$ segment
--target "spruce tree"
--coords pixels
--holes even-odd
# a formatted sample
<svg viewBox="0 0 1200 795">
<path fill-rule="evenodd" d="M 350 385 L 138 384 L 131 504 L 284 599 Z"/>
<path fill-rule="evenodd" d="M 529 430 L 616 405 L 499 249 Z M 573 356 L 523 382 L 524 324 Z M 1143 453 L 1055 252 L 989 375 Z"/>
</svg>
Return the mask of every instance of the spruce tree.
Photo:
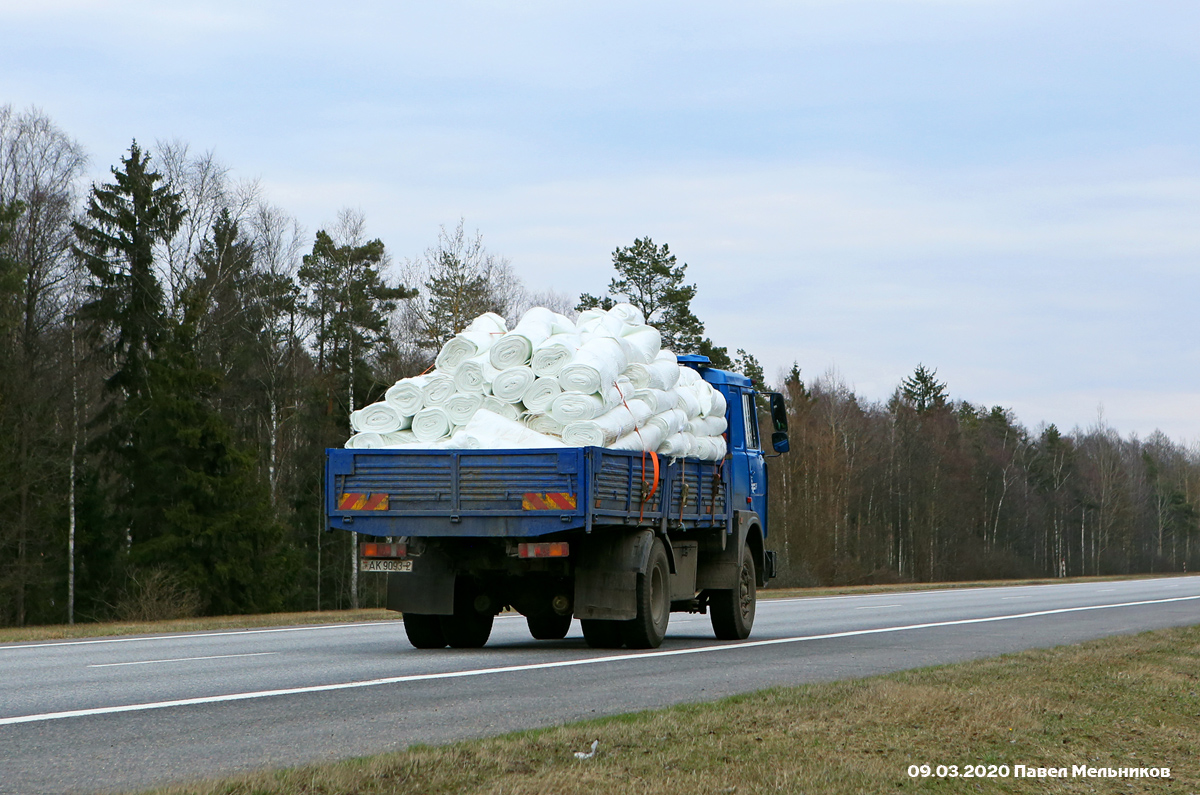
<svg viewBox="0 0 1200 795">
<path fill-rule="evenodd" d="M 144 391 L 148 363 L 159 343 L 164 325 L 164 295 L 155 270 L 154 245 L 169 240 L 179 228 L 184 216 L 180 197 L 165 184 L 158 185 L 162 175 L 150 170 L 150 159 L 134 140 L 127 158 L 121 158 L 123 169 L 111 168 L 115 182 L 92 187 L 83 219 L 72 224 L 78 242 L 71 249 L 92 276 L 91 300 L 82 307 L 81 316 L 94 322 L 107 339 L 104 348 L 116 365 L 106 383 L 108 390 L 134 396 Z"/>
</svg>

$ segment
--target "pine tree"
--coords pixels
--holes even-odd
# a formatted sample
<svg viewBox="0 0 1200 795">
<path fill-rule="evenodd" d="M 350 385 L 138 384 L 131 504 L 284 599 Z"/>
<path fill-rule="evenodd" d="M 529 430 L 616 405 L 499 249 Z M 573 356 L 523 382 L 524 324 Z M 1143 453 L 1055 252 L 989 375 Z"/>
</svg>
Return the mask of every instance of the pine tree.
<svg viewBox="0 0 1200 795">
<path fill-rule="evenodd" d="M 707 341 L 702 338 L 704 325 L 689 307 L 696 294 L 696 286 L 685 284 L 686 264 L 679 264 L 666 243 L 659 246 L 648 237 L 635 239 L 633 245 L 616 249 L 613 253 L 613 265 L 619 275 L 610 281 L 608 296 L 600 297 L 582 293 L 577 309 L 610 308 L 619 298 L 641 309 L 648 323 L 656 326 L 662 335 L 663 347 L 681 354 L 701 352 L 702 346 Z"/>
</svg>

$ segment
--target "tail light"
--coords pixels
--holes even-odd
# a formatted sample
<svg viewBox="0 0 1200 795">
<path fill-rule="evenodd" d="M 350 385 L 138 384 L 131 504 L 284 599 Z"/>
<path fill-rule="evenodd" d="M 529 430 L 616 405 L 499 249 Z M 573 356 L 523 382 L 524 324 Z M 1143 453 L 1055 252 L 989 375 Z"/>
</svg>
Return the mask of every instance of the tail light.
<svg viewBox="0 0 1200 795">
<path fill-rule="evenodd" d="M 403 543 L 362 543 L 360 547 L 361 556 L 365 558 L 404 558 L 407 554 L 407 544 Z"/>
<path fill-rule="evenodd" d="M 542 543 L 522 543 L 518 545 L 518 558 L 563 558 L 569 556 L 569 542 L 544 542 Z"/>
</svg>

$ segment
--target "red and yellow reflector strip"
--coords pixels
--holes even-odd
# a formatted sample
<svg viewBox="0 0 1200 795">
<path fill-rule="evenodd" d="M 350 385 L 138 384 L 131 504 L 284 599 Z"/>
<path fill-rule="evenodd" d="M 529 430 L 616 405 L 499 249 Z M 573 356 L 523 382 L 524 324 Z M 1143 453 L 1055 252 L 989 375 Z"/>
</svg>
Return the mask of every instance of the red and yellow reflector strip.
<svg viewBox="0 0 1200 795">
<path fill-rule="evenodd" d="M 555 492 L 553 493 L 524 493 L 522 501 L 522 508 L 528 511 L 551 510 L 575 510 L 577 506 L 577 500 L 575 495 L 571 493 Z"/>
<path fill-rule="evenodd" d="M 347 511 L 365 511 L 388 510 L 389 506 L 389 495 L 385 493 L 343 493 L 338 502 L 338 510 Z"/>
<path fill-rule="evenodd" d="M 569 542 L 543 542 L 541 543 L 519 543 L 518 548 L 518 558 L 563 558 L 569 556 Z"/>
<path fill-rule="evenodd" d="M 377 543 L 369 542 L 360 544 L 360 548 L 361 556 L 365 558 L 404 558 L 407 554 L 407 545 L 404 543 Z"/>
</svg>

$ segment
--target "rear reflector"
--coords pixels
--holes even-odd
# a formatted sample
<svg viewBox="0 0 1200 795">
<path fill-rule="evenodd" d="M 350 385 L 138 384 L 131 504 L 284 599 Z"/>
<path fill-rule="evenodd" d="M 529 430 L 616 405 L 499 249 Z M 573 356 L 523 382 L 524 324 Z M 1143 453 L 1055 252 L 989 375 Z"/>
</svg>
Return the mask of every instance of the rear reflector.
<svg viewBox="0 0 1200 795">
<path fill-rule="evenodd" d="M 388 544 L 380 543 L 364 543 L 360 545 L 361 556 L 365 558 L 402 558 L 406 556 L 407 552 L 407 545 L 404 543 Z"/>
<path fill-rule="evenodd" d="M 518 557 L 523 558 L 560 558 L 569 556 L 569 544 L 565 542 L 552 542 L 550 543 L 522 543 L 518 545 Z"/>
</svg>

